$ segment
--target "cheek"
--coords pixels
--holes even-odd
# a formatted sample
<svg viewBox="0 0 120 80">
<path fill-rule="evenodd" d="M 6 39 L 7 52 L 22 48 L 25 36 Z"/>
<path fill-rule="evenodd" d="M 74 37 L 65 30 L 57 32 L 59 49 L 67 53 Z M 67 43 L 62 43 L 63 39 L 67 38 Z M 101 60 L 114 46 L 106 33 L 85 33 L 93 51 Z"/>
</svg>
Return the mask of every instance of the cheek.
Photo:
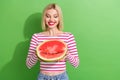
<svg viewBox="0 0 120 80">
<path fill-rule="evenodd" d="M 49 19 L 47 17 L 45 20 L 45 23 L 48 23 Z"/>
<path fill-rule="evenodd" d="M 57 22 L 59 22 L 59 19 L 57 18 L 54 20 Z"/>
</svg>

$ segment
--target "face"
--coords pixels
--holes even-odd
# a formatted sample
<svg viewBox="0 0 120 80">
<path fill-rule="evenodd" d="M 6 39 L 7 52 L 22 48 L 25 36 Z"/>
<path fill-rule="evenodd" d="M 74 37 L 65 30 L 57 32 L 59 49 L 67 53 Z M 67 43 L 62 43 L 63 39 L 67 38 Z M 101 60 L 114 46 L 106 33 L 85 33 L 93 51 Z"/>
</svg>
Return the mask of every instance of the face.
<svg viewBox="0 0 120 80">
<path fill-rule="evenodd" d="M 54 9 L 50 9 L 48 10 L 47 11 L 45 17 L 45 23 L 48 27 L 49 28 L 56 28 L 59 22 L 59 17 L 57 11 Z"/>
</svg>

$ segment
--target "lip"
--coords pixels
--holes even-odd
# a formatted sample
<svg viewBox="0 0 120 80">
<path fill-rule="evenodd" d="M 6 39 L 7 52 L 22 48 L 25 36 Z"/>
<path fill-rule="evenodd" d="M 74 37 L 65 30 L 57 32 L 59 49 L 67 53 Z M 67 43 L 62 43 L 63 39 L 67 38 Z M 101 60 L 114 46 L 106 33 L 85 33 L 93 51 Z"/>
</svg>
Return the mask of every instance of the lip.
<svg viewBox="0 0 120 80">
<path fill-rule="evenodd" d="M 56 22 L 48 22 L 49 27 L 50 26 L 53 26 Z"/>
</svg>

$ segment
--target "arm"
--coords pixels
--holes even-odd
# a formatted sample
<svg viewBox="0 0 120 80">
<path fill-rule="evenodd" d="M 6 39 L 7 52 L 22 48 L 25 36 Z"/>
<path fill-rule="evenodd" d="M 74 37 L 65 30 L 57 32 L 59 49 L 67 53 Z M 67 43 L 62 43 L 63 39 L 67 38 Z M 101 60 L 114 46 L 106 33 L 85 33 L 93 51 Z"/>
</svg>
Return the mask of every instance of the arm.
<svg viewBox="0 0 120 80">
<path fill-rule="evenodd" d="M 67 39 L 68 43 L 68 50 L 67 59 L 74 67 L 78 67 L 79 63 L 79 59 L 77 50 L 76 45 L 76 44 L 73 34 L 69 33 L 68 40 Z"/>
<path fill-rule="evenodd" d="M 27 57 L 26 61 L 26 65 L 29 69 L 37 63 L 38 58 L 36 54 L 37 40 L 37 38 L 35 34 L 34 34 L 31 39 L 30 45 Z"/>
</svg>

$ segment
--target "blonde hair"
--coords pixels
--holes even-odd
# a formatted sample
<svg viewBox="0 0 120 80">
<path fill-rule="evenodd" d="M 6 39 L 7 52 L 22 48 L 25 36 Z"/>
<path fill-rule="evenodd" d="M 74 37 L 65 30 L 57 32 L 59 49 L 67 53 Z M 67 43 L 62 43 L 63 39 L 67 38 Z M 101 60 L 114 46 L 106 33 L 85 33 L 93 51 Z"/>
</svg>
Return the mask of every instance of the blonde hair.
<svg viewBox="0 0 120 80">
<path fill-rule="evenodd" d="M 46 11 L 50 9 L 55 9 L 58 13 L 59 18 L 59 22 L 57 26 L 58 30 L 62 30 L 63 28 L 63 21 L 62 10 L 61 9 L 57 4 L 53 3 L 48 5 L 47 5 L 43 11 L 42 20 L 42 29 L 46 31 L 47 31 L 47 27 L 45 23 L 45 21 Z"/>
</svg>

